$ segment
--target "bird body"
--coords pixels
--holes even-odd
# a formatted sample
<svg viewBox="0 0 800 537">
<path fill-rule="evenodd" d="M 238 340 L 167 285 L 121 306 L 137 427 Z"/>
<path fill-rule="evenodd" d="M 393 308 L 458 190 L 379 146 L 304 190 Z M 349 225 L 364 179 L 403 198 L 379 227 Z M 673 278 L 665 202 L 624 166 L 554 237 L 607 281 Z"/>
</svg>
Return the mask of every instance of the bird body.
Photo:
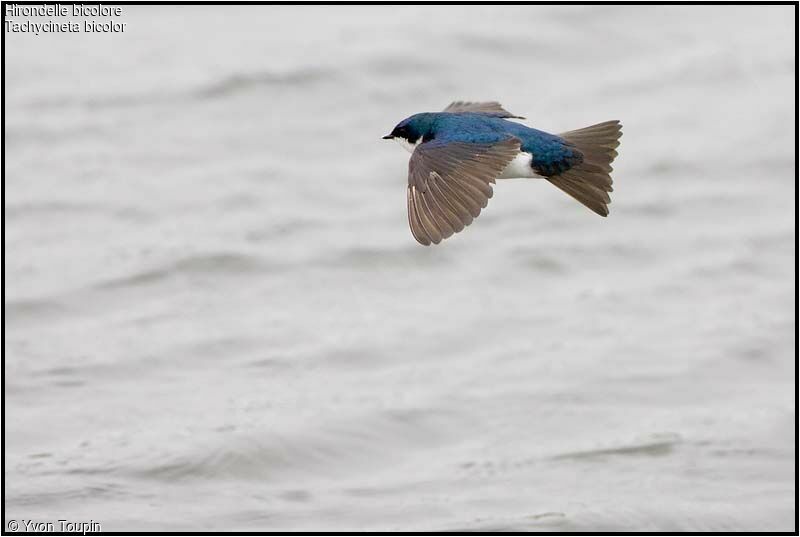
<svg viewBox="0 0 800 537">
<path fill-rule="evenodd" d="M 406 120 L 422 133 L 422 141 L 436 140 L 443 142 L 488 143 L 493 144 L 513 136 L 521 141 L 520 152 L 528 155 L 521 155 L 516 169 L 526 160 L 530 161 L 530 165 L 534 170 L 546 173 L 562 171 L 570 166 L 570 162 L 575 163 L 576 153 L 560 137 L 503 118 L 477 113 L 461 113 L 440 112 L 415 114 Z M 524 169 L 520 169 L 521 177 L 533 177 L 532 173 Z"/>
<path fill-rule="evenodd" d="M 439 242 L 469 225 L 486 205 L 493 192 L 491 186 L 497 178 L 544 178 L 602 216 L 607 216 L 612 182 L 609 174 L 621 134 L 619 122 L 613 121 L 558 135 L 551 134 L 508 119 L 525 119 L 507 112 L 497 102 L 481 103 L 454 102 L 442 112 L 414 114 L 400 123 L 384 138 L 397 140 L 410 151 L 408 200 L 409 224 L 417 241 L 426 245 Z"/>
</svg>

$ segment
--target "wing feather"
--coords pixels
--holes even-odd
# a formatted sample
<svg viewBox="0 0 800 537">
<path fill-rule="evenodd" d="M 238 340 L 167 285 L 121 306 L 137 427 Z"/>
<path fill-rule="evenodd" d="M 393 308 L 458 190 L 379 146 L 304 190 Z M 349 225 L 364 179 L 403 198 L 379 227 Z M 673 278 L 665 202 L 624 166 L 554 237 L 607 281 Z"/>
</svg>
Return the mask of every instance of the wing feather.
<svg viewBox="0 0 800 537">
<path fill-rule="evenodd" d="M 443 239 L 450 237 L 454 232 L 439 206 L 432 195 L 425 195 L 420 197 L 425 206 L 426 212 L 430 217 Z"/>
<path fill-rule="evenodd" d="M 429 183 L 430 192 L 433 199 L 439 208 L 440 212 L 447 220 L 454 233 L 460 232 L 465 227 L 458 215 L 460 211 L 454 207 L 451 200 L 447 199 L 439 184 L 441 178 L 437 174 L 433 174 Z"/>
<path fill-rule="evenodd" d="M 515 115 L 504 109 L 499 102 L 494 101 L 482 102 L 458 101 L 454 101 L 443 110 L 444 112 L 455 113 L 463 113 L 467 112 L 474 113 L 479 113 L 501 118 L 508 118 L 525 119 L 524 117 Z"/>
<path fill-rule="evenodd" d="M 433 224 L 425 213 L 425 205 L 419 195 L 419 189 L 412 187 L 412 191 L 414 195 L 414 209 L 416 210 L 418 218 L 423 230 L 425 230 L 425 234 L 433 244 L 439 244 L 442 240 L 442 235 L 436 231 L 436 229 Z"/>
<path fill-rule="evenodd" d="M 423 200 L 418 188 L 414 187 L 413 189 L 414 197 L 414 204 L 422 226 L 427 235 L 434 244 L 438 244 L 443 239 L 441 233 L 437 228 L 432 219 L 427 212 L 428 209 Z"/>
<path fill-rule="evenodd" d="M 521 141 L 512 137 L 491 143 L 443 142 L 435 140 L 421 144 L 414 152 L 409 163 L 408 208 L 409 225 L 416 240 L 425 245 L 436 244 L 462 230 L 474 220 L 487 205 L 493 194 L 492 183 L 518 153 Z"/>
<path fill-rule="evenodd" d="M 413 235 L 418 242 L 426 246 L 431 244 L 430 238 L 425 231 L 420 221 L 416 208 L 414 198 L 414 193 L 415 187 L 411 186 L 407 189 L 408 207 L 408 213 L 409 225 Z"/>
<path fill-rule="evenodd" d="M 442 180 L 437 182 L 437 185 L 447 197 L 452 206 L 458 209 L 457 214 L 459 218 L 465 226 L 469 225 L 475 216 L 480 213 L 480 207 L 476 205 L 473 210 L 472 204 L 468 200 L 464 199 L 463 195 L 449 185 L 447 181 Z"/>
</svg>

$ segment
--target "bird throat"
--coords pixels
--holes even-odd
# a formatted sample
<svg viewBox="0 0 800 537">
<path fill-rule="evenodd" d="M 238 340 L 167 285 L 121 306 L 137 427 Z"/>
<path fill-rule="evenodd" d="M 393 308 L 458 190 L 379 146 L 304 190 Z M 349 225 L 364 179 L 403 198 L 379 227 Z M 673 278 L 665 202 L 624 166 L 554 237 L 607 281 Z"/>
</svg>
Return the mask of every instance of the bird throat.
<svg viewBox="0 0 800 537">
<path fill-rule="evenodd" d="M 397 142 L 405 149 L 410 153 L 413 153 L 417 146 L 423 141 L 423 137 L 421 135 L 416 142 L 412 143 L 402 137 L 398 137 L 392 138 Z"/>
</svg>

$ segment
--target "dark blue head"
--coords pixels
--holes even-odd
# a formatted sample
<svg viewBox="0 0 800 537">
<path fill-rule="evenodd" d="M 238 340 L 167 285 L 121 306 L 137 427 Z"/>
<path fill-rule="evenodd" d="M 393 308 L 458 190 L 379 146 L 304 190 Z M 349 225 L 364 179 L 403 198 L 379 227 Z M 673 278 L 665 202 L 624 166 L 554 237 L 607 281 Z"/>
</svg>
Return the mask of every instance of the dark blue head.
<svg viewBox="0 0 800 537">
<path fill-rule="evenodd" d="M 384 136 L 383 139 L 396 139 L 399 141 L 403 140 L 414 146 L 423 141 L 427 141 L 433 138 L 433 125 L 435 117 L 433 113 L 420 113 L 409 117 L 400 122 L 392 131 L 389 135 Z"/>
</svg>

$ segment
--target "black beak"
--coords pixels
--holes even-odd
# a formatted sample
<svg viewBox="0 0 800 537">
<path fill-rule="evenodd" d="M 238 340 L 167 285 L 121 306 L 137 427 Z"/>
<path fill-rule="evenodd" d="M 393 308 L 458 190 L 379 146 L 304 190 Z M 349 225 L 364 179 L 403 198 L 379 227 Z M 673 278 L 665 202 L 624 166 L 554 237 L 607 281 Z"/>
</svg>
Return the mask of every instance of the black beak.
<svg viewBox="0 0 800 537">
<path fill-rule="evenodd" d="M 389 134 L 390 135 L 386 135 L 381 138 L 383 139 L 393 139 L 394 137 L 393 135 Z"/>
</svg>

